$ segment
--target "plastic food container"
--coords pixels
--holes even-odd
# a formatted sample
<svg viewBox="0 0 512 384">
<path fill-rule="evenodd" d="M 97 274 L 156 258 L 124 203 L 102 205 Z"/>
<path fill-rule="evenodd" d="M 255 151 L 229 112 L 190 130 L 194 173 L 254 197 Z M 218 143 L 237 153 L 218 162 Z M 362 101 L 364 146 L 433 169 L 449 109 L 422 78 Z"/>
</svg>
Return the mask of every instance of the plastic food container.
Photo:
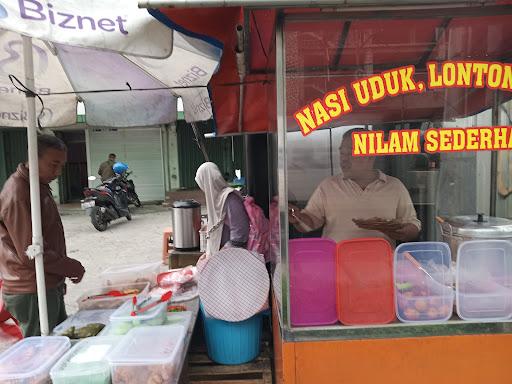
<svg viewBox="0 0 512 384">
<path fill-rule="evenodd" d="M 122 336 L 128 333 L 129 331 L 137 326 L 132 323 L 128 322 L 112 322 L 104 328 L 100 334 L 100 336 Z M 166 318 L 164 325 L 176 325 L 174 324 L 182 325 L 188 329 L 191 323 L 192 319 L 192 312 L 188 311 L 172 313 L 167 313 Z"/>
<path fill-rule="evenodd" d="M 50 378 L 49 373 L 51 368 L 55 363 L 70 347 L 70 340 L 66 337 L 60 337 L 48 336 L 46 337 L 30 337 L 22 340 L 0 355 L 0 382 L 4 384 L 47 384 Z"/>
<path fill-rule="evenodd" d="M 128 294 L 124 296 L 111 296 L 99 298 L 93 296 L 104 294 L 114 290 L 122 292 L 129 290 L 138 290 L 137 296 L 144 296 L 148 294 L 150 284 L 147 282 L 142 282 L 140 283 L 124 284 L 100 288 L 95 290 L 86 291 L 77 301 L 78 307 L 81 310 L 104 309 L 116 309 L 121 306 L 124 302 L 132 299 L 135 294 Z"/>
<path fill-rule="evenodd" d="M 115 311 L 110 317 L 110 322 L 117 327 L 126 327 L 125 333 L 131 328 L 139 326 L 155 326 L 162 325 L 166 322 L 167 316 L 167 303 L 161 303 L 147 311 L 132 317 L 131 315 L 133 308 L 132 302 L 125 302 L 122 306 Z M 156 300 L 152 300 L 144 304 L 144 306 L 148 305 Z"/>
<path fill-rule="evenodd" d="M 289 240 L 290 289 L 290 312 L 292 325 L 299 326 L 329 325 L 337 322 L 336 305 L 336 277 L 335 266 L 336 244 L 333 240 L 320 238 L 307 238 Z"/>
<path fill-rule="evenodd" d="M 111 379 L 110 366 L 106 357 L 109 352 L 120 342 L 121 338 L 117 337 L 96 337 L 87 339 L 81 341 L 65 354 L 50 371 L 50 373 L 53 384 L 110 384 Z"/>
<path fill-rule="evenodd" d="M 512 243 L 504 240 L 480 240 L 466 242 L 460 245 L 458 253 L 456 276 L 456 295 L 457 313 L 461 319 L 474 321 L 492 321 L 507 320 L 512 318 Z"/>
<path fill-rule="evenodd" d="M 107 357 L 111 366 L 112 384 L 168 383 L 177 383 L 179 379 L 179 371 L 186 332 L 185 326 L 177 325 L 168 326 L 142 327 L 131 330 L 113 350 Z"/>
<path fill-rule="evenodd" d="M 161 262 L 155 262 L 153 263 L 137 264 L 113 266 L 108 268 L 101 272 L 100 277 L 104 286 L 108 287 L 118 285 L 145 282 L 149 282 L 151 286 L 155 286 L 157 275 L 159 274 L 161 266 Z"/>
<path fill-rule="evenodd" d="M 337 276 L 337 304 L 338 318 L 344 325 L 386 324 L 395 320 L 395 311 L 393 279 L 393 252 L 390 245 L 386 240 L 378 238 L 368 238 L 343 241 L 337 244 L 336 270 Z"/>
<path fill-rule="evenodd" d="M 61 324 L 54 328 L 53 335 L 61 335 L 68 332 L 72 326 L 73 328 L 74 326 L 75 332 L 88 326 L 92 324 L 102 324 L 104 328 L 109 322 L 110 317 L 114 312 L 116 310 L 110 309 L 108 310 L 84 310 L 80 311 L 73 315 L 69 317 Z M 80 335 L 74 335 L 76 336 L 68 335 L 72 339 L 72 343 L 76 343 L 76 340 L 81 339 Z M 90 336 L 96 336 L 95 334 Z M 102 330 L 100 329 L 98 333 Z"/>
<path fill-rule="evenodd" d="M 395 251 L 394 267 L 395 285 L 396 313 L 399 320 L 403 322 L 438 322 L 447 321 L 453 313 L 453 303 L 454 299 L 453 280 L 451 269 L 451 254 L 449 246 L 445 243 L 439 242 L 418 242 L 414 243 L 405 243 L 398 246 Z"/>
</svg>

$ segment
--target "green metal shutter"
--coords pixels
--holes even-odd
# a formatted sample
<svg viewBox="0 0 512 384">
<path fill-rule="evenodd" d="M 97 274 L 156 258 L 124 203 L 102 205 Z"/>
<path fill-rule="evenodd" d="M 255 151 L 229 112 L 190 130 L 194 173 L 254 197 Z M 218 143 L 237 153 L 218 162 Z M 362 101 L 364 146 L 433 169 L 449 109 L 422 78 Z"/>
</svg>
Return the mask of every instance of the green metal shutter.
<svg viewBox="0 0 512 384">
<path fill-rule="evenodd" d="M 193 188 L 197 188 L 195 181 L 196 170 L 204 161 L 203 155 L 196 143 L 192 127 L 183 120 L 178 120 L 177 125 L 178 151 L 179 159 L 180 187 L 188 189 Z M 210 161 L 216 163 L 223 174 L 228 173 L 230 178 L 234 177 L 234 169 L 241 169 L 243 173 L 245 168 L 244 159 L 244 144 L 242 135 L 234 137 L 225 137 L 209 138 L 205 139 L 206 150 Z M 213 128 L 211 122 L 198 124 L 198 129 L 202 134 L 212 132 Z"/>
<path fill-rule="evenodd" d="M 0 148 L 4 154 L 0 154 L 0 162 L 4 163 L 0 167 L 1 170 L 3 167 L 3 173 L 0 169 L 0 186 L 2 186 L 5 181 L 16 169 L 19 163 L 25 162 L 28 158 L 27 151 L 27 146 L 26 129 L 9 130 L 1 130 L 3 145 L 0 141 Z"/>
<path fill-rule="evenodd" d="M 159 201 L 165 199 L 165 190 L 163 172 L 162 147 L 160 128 L 149 127 L 143 128 L 95 128 L 89 127 L 89 135 L 90 169 L 92 174 L 98 177 L 97 172 L 100 164 L 106 160 L 109 153 L 116 153 L 118 161 L 126 162 L 133 173 L 131 177 L 134 182 L 137 193 L 142 201 Z"/>
</svg>

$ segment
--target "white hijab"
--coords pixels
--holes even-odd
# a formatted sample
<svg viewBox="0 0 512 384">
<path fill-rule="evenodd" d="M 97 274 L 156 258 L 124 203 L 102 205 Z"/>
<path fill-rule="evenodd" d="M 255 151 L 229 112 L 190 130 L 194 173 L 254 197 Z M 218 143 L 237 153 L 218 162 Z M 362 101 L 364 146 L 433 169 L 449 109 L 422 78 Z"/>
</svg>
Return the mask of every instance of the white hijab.
<svg viewBox="0 0 512 384">
<path fill-rule="evenodd" d="M 195 180 L 201 190 L 205 193 L 208 217 L 208 236 L 206 255 L 210 256 L 220 250 L 221 241 L 225 216 L 225 203 L 228 195 L 236 190 L 228 186 L 216 164 L 209 162 L 205 162 L 197 169 Z"/>
</svg>

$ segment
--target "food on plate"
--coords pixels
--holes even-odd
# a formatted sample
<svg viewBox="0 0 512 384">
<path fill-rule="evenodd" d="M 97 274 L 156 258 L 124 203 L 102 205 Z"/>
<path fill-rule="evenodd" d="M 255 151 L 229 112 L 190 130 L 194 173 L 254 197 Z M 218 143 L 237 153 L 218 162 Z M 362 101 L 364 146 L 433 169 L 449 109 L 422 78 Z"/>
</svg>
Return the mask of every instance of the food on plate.
<svg viewBox="0 0 512 384">
<path fill-rule="evenodd" d="M 172 382 L 173 376 L 177 374 L 174 365 L 164 365 L 144 366 L 138 365 L 140 366 L 114 366 L 112 371 L 112 384 L 162 384 Z"/>
<path fill-rule="evenodd" d="M 97 336 L 106 325 L 99 323 L 92 323 L 80 328 L 72 326 L 59 335 L 66 336 L 72 339 L 79 339 Z"/>
</svg>

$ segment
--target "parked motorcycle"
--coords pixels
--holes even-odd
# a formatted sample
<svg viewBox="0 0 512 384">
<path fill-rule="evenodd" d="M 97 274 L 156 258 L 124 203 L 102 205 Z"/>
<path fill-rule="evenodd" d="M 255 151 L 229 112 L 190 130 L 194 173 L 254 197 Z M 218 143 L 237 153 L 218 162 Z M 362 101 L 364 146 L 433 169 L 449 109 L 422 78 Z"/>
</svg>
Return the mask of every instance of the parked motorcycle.
<svg viewBox="0 0 512 384">
<path fill-rule="evenodd" d="M 124 173 L 120 175 L 122 179 L 122 181 L 126 183 L 127 187 L 127 195 L 129 204 L 133 205 L 136 207 L 142 207 L 142 204 L 135 190 L 135 188 L 133 180 L 127 178 L 133 173 L 131 172 L 124 172 Z"/>
<path fill-rule="evenodd" d="M 85 198 L 82 202 L 82 208 L 88 213 L 91 218 L 91 222 L 96 229 L 101 232 L 106 230 L 110 222 L 119 218 L 126 217 L 129 222 L 132 218 L 128 205 L 128 192 L 127 183 L 123 181 L 121 175 L 118 175 L 106 181 L 101 185 L 95 188 L 84 188 L 84 194 Z M 90 175 L 89 180 L 92 181 L 96 180 L 96 177 Z"/>
</svg>

